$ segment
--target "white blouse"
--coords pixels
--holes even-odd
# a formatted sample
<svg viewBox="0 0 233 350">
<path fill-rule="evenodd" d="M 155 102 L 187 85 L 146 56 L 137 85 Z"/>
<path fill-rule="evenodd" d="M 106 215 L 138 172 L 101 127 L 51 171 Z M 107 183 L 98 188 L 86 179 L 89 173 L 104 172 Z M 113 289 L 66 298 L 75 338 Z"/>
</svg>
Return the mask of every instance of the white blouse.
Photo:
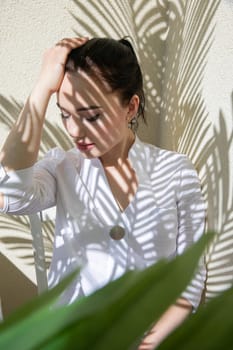
<svg viewBox="0 0 233 350">
<path fill-rule="evenodd" d="M 99 159 L 85 159 L 77 149 L 72 149 L 67 152 L 57 148 L 53 149 L 33 167 L 13 172 L 5 173 L 4 168 L 0 167 L 0 192 L 4 192 L 4 205 L 3 212 L 15 214 L 31 214 L 56 205 L 56 214 L 55 235 L 52 262 L 49 271 L 49 282 L 50 288 L 58 283 L 62 277 L 78 266 L 82 266 L 81 274 L 61 297 L 61 303 L 69 303 L 83 295 L 87 295 L 131 269 L 143 269 L 164 257 L 171 258 L 182 252 L 204 233 L 205 207 L 201 193 L 199 180 L 196 172 L 186 156 L 141 142 L 137 137 L 129 152 L 129 159 L 137 175 L 139 185 L 135 196 L 126 209 L 121 212 L 111 191 L 101 163 Z M 205 280 L 205 269 L 203 264 L 183 295 L 193 304 L 194 308 L 198 307 Z M 116 234 L 121 234 L 123 238 L 116 240 Z"/>
</svg>

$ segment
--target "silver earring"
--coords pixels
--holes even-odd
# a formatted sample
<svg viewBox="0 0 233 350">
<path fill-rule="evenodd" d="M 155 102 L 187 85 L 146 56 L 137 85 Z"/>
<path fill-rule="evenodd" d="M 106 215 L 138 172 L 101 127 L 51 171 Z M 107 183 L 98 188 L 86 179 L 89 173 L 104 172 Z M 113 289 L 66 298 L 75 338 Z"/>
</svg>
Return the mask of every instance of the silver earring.
<svg viewBox="0 0 233 350">
<path fill-rule="evenodd" d="M 134 133 L 137 129 L 138 127 L 138 117 L 137 115 L 135 116 L 129 121 L 128 126 Z"/>
</svg>

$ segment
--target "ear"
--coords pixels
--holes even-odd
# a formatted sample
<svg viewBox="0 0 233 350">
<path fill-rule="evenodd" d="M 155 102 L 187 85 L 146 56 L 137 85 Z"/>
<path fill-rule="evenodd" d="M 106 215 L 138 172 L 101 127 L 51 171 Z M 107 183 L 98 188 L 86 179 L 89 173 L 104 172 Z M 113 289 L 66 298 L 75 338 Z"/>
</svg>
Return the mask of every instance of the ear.
<svg viewBox="0 0 233 350">
<path fill-rule="evenodd" d="M 128 108 L 127 119 L 129 123 L 137 114 L 139 106 L 140 100 L 138 95 L 134 94 L 131 98 L 128 105 Z"/>
</svg>

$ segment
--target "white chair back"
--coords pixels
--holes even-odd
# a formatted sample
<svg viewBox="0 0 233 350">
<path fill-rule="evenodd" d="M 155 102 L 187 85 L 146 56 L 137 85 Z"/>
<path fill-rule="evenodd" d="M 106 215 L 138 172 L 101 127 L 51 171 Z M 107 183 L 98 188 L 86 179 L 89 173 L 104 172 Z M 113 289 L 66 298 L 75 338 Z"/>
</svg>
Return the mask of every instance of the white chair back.
<svg viewBox="0 0 233 350">
<path fill-rule="evenodd" d="M 35 266 L 37 285 L 38 290 L 38 294 L 40 294 L 48 289 L 47 270 L 46 268 L 45 253 L 43 237 L 42 228 L 42 213 L 36 213 L 38 214 L 29 215 L 30 227 L 31 228 L 32 240 L 34 256 Z"/>
</svg>

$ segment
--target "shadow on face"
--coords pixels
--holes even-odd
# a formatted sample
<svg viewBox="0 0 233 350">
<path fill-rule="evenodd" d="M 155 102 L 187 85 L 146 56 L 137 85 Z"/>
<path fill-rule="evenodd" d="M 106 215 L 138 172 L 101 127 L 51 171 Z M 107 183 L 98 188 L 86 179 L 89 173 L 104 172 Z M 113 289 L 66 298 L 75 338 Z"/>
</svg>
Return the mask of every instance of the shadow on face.
<svg viewBox="0 0 233 350">
<path fill-rule="evenodd" d="M 132 109 L 129 104 L 123 104 L 118 91 L 113 92 L 105 81 L 92 77 L 80 69 L 77 73 L 66 73 L 57 96 L 58 105 L 61 110 L 63 122 L 67 131 L 75 143 L 93 144 L 95 145 L 86 152 L 86 157 L 100 157 L 112 149 L 121 142 L 125 142 L 129 135 L 128 124 L 135 112 L 136 106 Z"/>
</svg>

